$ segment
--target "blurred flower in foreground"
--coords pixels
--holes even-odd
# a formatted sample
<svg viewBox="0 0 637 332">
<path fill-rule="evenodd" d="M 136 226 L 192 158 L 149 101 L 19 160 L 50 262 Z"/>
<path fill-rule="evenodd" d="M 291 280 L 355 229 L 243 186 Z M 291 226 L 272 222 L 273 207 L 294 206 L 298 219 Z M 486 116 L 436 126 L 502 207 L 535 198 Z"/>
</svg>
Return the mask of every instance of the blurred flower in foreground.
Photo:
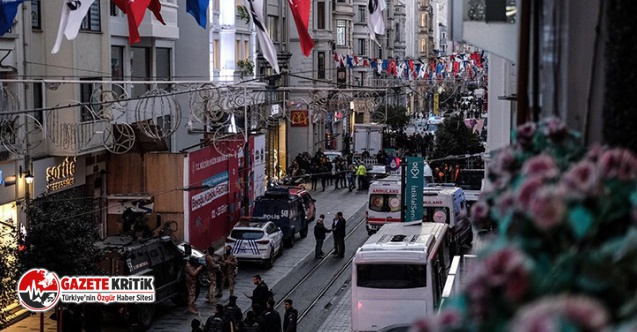
<svg viewBox="0 0 637 332">
<path fill-rule="evenodd" d="M 457 296 L 446 300 L 438 315 L 424 318 L 413 326 L 420 331 L 517 331 L 525 332 L 576 331 L 637 331 L 637 158 L 630 150 L 593 145 L 588 150 L 580 144 L 579 135 L 568 130 L 558 118 L 551 118 L 537 124 L 531 123 L 520 126 L 513 134 L 513 145 L 497 152 L 488 166 L 486 189 L 471 209 L 472 222 L 477 230 L 497 228 L 497 238 L 479 256 Z M 441 324 L 441 317 L 453 317 L 452 324 Z"/>
</svg>

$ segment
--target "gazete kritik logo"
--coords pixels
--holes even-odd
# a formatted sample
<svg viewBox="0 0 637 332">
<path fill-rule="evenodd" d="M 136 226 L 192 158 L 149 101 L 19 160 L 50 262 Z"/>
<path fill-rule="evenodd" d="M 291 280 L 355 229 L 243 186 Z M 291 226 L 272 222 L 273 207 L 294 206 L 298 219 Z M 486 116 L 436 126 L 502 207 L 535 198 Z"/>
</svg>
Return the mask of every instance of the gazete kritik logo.
<svg viewBox="0 0 637 332">
<path fill-rule="evenodd" d="M 54 272 L 50 272 L 44 269 L 30 269 L 19 279 L 17 292 L 21 305 L 32 312 L 41 312 L 49 310 L 59 301 L 77 303 L 110 303 L 114 302 L 133 303 L 151 303 L 155 301 L 154 277 L 150 276 L 133 276 L 119 277 L 91 276 L 66 277 L 59 278 Z"/>
</svg>

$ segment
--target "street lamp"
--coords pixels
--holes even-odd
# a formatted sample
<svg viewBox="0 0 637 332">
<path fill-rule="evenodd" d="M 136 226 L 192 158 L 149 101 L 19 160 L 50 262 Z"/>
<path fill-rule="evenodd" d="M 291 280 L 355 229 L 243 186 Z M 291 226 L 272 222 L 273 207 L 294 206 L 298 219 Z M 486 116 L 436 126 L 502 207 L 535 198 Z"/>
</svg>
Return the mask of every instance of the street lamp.
<svg viewBox="0 0 637 332">
<path fill-rule="evenodd" d="M 31 174 L 30 170 L 23 170 L 22 166 L 20 164 L 19 168 L 20 178 L 21 178 L 24 176 L 26 184 L 32 184 L 34 180 L 34 176 Z"/>
</svg>

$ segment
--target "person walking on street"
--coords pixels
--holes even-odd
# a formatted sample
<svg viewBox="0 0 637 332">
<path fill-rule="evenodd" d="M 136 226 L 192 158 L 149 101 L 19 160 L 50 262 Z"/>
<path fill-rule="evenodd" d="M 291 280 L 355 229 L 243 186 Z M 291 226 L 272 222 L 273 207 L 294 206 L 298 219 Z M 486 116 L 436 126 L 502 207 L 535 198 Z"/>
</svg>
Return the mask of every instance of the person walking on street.
<svg viewBox="0 0 637 332">
<path fill-rule="evenodd" d="M 266 283 L 262 279 L 260 275 L 256 274 L 253 277 L 253 282 L 256 286 L 253 291 L 251 296 L 245 294 L 245 296 L 252 300 L 252 305 L 257 304 L 263 308 L 265 308 L 268 300 L 270 296 L 270 292 L 268 287 Z"/>
<path fill-rule="evenodd" d="M 237 297 L 233 295 L 229 297 L 229 303 L 223 307 L 223 314 L 225 319 L 230 323 L 232 331 L 237 331 L 241 330 L 241 327 L 243 323 L 243 314 L 241 310 L 236 303 Z"/>
<path fill-rule="evenodd" d="M 285 312 L 283 324 L 283 328 L 284 332 L 297 332 L 298 315 L 298 311 L 293 308 L 293 301 L 290 299 L 284 299 Z"/>
<path fill-rule="evenodd" d="M 335 250 L 334 256 L 337 258 L 344 258 L 345 244 L 346 221 L 343 217 L 342 212 L 338 211 L 335 218 L 333 224 L 332 230 L 334 239 L 335 246 Z"/>
<path fill-rule="evenodd" d="M 204 328 L 204 332 L 231 332 L 230 322 L 225 318 L 223 313 L 224 307 L 220 304 L 215 304 L 215 310 L 214 314 L 207 319 Z"/>
<path fill-rule="evenodd" d="M 262 332 L 281 332 L 281 317 L 279 313 L 275 308 L 275 301 L 272 299 L 268 299 L 267 306 L 265 310 L 261 315 L 262 320 L 263 324 L 262 328 Z"/>
<path fill-rule="evenodd" d="M 223 278 L 219 292 L 221 294 L 227 280 L 229 286 L 230 297 L 234 295 L 235 279 L 235 272 L 238 262 L 234 254 L 232 254 L 232 248 L 230 245 L 226 245 L 224 253 L 222 257 L 222 262 L 221 266 L 223 271 Z"/>
<path fill-rule="evenodd" d="M 188 307 L 187 311 L 192 314 L 197 314 L 198 312 L 195 306 L 195 300 L 196 296 L 195 292 L 198 273 L 200 273 L 204 266 L 198 264 L 196 257 L 190 257 L 185 265 L 185 275 L 186 285 L 188 292 Z"/>
<path fill-rule="evenodd" d="M 215 252 L 214 247 L 209 247 L 206 254 L 205 258 L 207 271 L 206 272 L 208 276 L 210 284 L 208 294 L 208 302 L 214 304 L 215 300 L 217 282 L 216 277 L 218 272 L 220 268 L 219 264 L 217 264 L 217 259 L 215 259 Z"/>
<path fill-rule="evenodd" d="M 329 230 L 325 227 L 324 222 L 324 218 L 325 218 L 324 214 L 320 214 L 319 218 L 318 218 L 314 228 L 314 234 L 316 241 L 315 254 L 315 258 L 320 259 L 324 258 L 324 253 L 322 249 L 326 234 Z"/>
</svg>

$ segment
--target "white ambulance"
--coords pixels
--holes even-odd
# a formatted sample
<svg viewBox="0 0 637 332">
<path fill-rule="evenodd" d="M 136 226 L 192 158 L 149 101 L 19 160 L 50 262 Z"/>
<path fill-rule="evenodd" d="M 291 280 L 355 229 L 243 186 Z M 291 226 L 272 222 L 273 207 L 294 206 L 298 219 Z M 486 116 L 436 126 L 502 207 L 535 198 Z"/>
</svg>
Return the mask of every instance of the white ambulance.
<svg viewBox="0 0 637 332">
<path fill-rule="evenodd" d="M 368 200 L 366 228 L 369 235 L 376 233 L 381 226 L 389 222 L 400 222 L 401 218 L 401 179 L 400 175 L 391 175 L 389 177 L 372 182 L 368 191 Z"/>
<path fill-rule="evenodd" d="M 466 246 L 470 247 L 473 239 L 473 233 L 470 221 L 467 216 L 467 201 L 463 190 L 453 184 L 428 184 L 423 191 L 423 222 L 431 222 L 444 223 L 448 225 L 450 229 L 451 245 L 454 255 L 460 254 L 461 247 Z"/>
</svg>

